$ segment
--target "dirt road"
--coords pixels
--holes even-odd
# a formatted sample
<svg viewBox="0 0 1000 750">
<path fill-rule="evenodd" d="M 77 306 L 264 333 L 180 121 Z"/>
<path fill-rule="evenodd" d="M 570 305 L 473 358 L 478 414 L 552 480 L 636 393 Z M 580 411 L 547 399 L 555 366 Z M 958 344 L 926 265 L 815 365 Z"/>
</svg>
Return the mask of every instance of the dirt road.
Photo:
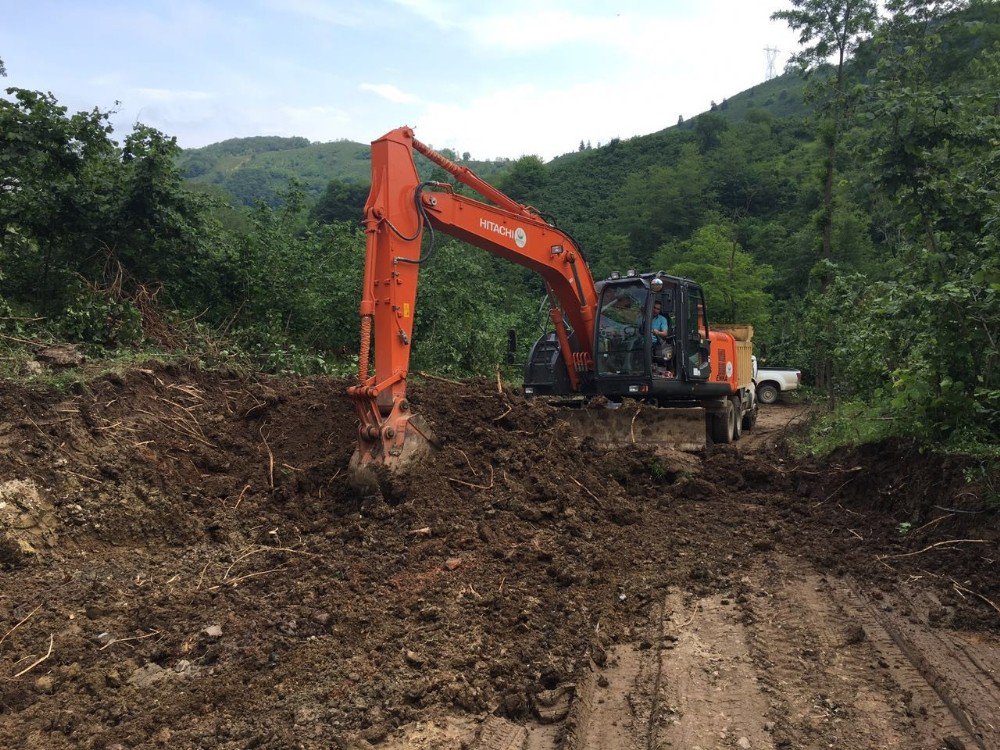
<svg viewBox="0 0 1000 750">
<path fill-rule="evenodd" d="M 1000 748 L 1000 667 L 996 521 L 958 465 L 896 445 L 813 461 L 792 457 L 780 445 L 803 412 L 782 405 L 763 412 L 755 433 L 698 459 L 601 448 L 575 438 L 554 410 L 497 391 L 495 383 L 423 385 L 412 400 L 432 421 L 444 445 L 427 466 L 380 497 L 358 497 L 342 475 L 353 445 L 354 418 L 340 382 L 260 378 L 153 366 L 58 393 L 6 387 L 0 402 L 0 748 L 478 748 L 482 750 L 604 748 Z"/>
</svg>

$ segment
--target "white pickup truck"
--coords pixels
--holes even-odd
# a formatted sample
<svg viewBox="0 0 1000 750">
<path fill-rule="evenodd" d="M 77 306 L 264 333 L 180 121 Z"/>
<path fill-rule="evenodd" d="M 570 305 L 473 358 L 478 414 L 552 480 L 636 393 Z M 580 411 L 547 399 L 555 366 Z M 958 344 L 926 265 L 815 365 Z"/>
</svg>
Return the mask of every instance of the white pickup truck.
<svg viewBox="0 0 1000 750">
<path fill-rule="evenodd" d="M 781 393 L 798 388 L 801 383 L 801 371 L 796 369 L 778 368 L 758 368 L 755 357 L 753 365 L 757 399 L 759 403 L 767 405 L 772 404 L 778 401 Z"/>
</svg>

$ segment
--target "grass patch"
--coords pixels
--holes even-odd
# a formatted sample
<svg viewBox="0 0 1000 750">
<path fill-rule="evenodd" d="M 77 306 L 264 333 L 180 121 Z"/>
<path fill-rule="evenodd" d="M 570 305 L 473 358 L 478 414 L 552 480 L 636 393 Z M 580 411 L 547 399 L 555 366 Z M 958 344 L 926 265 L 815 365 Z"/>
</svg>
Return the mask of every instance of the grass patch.
<svg viewBox="0 0 1000 750">
<path fill-rule="evenodd" d="M 818 456 L 826 455 L 840 447 L 862 445 L 881 441 L 901 434 L 900 427 L 888 409 L 875 407 L 860 401 L 840 402 L 834 409 L 816 416 L 803 439 L 795 445 L 797 452 L 803 455 Z"/>
</svg>

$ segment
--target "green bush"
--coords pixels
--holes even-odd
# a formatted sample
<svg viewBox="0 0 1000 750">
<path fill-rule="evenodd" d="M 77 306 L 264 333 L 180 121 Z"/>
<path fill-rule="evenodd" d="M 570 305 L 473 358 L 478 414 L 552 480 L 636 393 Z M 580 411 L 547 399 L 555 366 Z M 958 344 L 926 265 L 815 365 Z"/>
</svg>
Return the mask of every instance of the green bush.
<svg viewBox="0 0 1000 750">
<path fill-rule="evenodd" d="M 143 341 L 142 314 L 131 301 L 80 284 L 56 324 L 58 333 L 70 341 L 108 349 L 135 346 Z"/>
</svg>

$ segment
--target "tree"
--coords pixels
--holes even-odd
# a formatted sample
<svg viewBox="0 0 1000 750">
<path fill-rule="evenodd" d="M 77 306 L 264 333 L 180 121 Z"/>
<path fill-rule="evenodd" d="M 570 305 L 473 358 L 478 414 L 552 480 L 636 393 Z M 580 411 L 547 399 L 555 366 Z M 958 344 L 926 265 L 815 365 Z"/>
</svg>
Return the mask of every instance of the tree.
<svg viewBox="0 0 1000 750">
<path fill-rule="evenodd" d="M 522 203 L 531 204 L 536 204 L 540 202 L 541 192 L 545 185 L 547 177 L 545 166 L 540 157 L 530 155 L 521 157 L 514 162 L 509 169 L 497 182 L 497 187 L 512 198 Z"/>
<path fill-rule="evenodd" d="M 7 73 L 2 58 L 0 58 L 0 76 L 6 77 Z"/>
<path fill-rule="evenodd" d="M 458 375 L 488 374 L 504 362 L 508 329 L 515 328 L 523 339 L 530 340 L 537 335 L 537 301 L 530 299 L 516 280 L 516 266 L 497 259 L 480 250 L 451 239 L 438 239 L 441 244 L 430 263 L 422 270 L 415 315 L 414 346 L 414 369 L 431 368 Z"/>
<path fill-rule="evenodd" d="M 175 163 L 179 150 L 174 139 L 139 124 L 120 147 L 112 138 L 108 114 L 95 110 L 70 114 L 50 94 L 11 88 L 12 100 L 0 99 L 0 251 L 3 255 L 2 293 L 7 297 L 32 306 L 47 316 L 61 316 L 84 286 L 112 290 L 115 295 L 128 297 L 147 284 L 152 290 L 163 285 L 176 308 L 205 300 L 203 265 L 212 251 L 213 231 L 205 216 L 203 201 L 185 190 Z"/>
<path fill-rule="evenodd" d="M 310 220 L 327 224 L 336 221 L 347 221 L 357 223 L 361 221 L 370 186 L 356 183 L 345 182 L 340 180 L 331 180 L 322 194 L 318 199 L 310 214 Z"/>
<path fill-rule="evenodd" d="M 835 55 L 836 65 L 834 74 L 822 92 L 821 107 L 828 121 L 821 131 L 821 138 L 826 148 L 824 168 L 824 208 L 821 220 L 822 244 L 822 257 L 828 260 L 832 258 L 832 235 L 834 204 L 834 178 L 838 144 L 848 104 L 845 94 L 845 62 L 861 41 L 874 30 L 877 19 L 876 1 L 872 0 L 790 0 L 794 9 L 775 12 L 771 19 L 786 21 L 792 29 L 800 32 L 799 42 L 806 47 L 793 55 L 791 61 L 808 73 L 826 66 L 830 57 Z"/>
<path fill-rule="evenodd" d="M 876 39 L 881 50 L 864 110 L 871 124 L 865 135 L 869 178 L 885 211 L 883 219 L 896 239 L 893 280 L 880 301 L 891 310 L 897 339 L 892 398 L 895 405 L 909 417 L 920 415 L 936 440 L 981 429 L 983 435 L 1000 430 L 1000 340 L 1000 265 L 996 241 L 1000 217 L 1000 189 L 995 178 L 1000 166 L 1000 122 L 995 114 L 1000 86 L 1000 47 L 980 48 L 968 65 L 952 70 L 938 66 L 939 51 L 950 46 L 944 35 L 966 27 L 969 19 L 956 3 L 919 0 L 890 0 L 886 6 L 892 15 Z"/>
<path fill-rule="evenodd" d="M 635 261 L 631 254 L 628 237 L 621 234 L 608 234 L 600 237 L 594 245 L 594 254 L 595 258 L 591 266 L 591 271 L 595 278 L 606 278 L 616 271 L 623 273 L 628 269 L 637 267 Z"/>
<path fill-rule="evenodd" d="M 685 144 L 681 148 L 679 157 L 672 166 L 654 166 L 647 170 L 630 174 L 622 187 L 619 200 L 619 213 L 625 222 L 632 245 L 632 255 L 641 267 L 646 267 L 655 248 L 668 239 L 686 239 L 701 224 L 711 202 L 710 177 L 703 158 L 694 144 Z"/>
<path fill-rule="evenodd" d="M 704 154 L 720 145 L 722 135 L 728 129 L 728 124 L 724 116 L 713 112 L 700 114 L 695 121 L 695 131 L 701 153 Z"/>
<path fill-rule="evenodd" d="M 768 322 L 773 299 L 765 290 L 772 273 L 771 267 L 759 263 L 736 242 L 731 227 L 719 224 L 709 224 L 698 229 L 689 240 L 666 243 L 653 256 L 653 266 L 674 275 L 693 279 L 703 286 L 709 310 L 716 322 L 749 322 L 759 326 Z"/>
</svg>

